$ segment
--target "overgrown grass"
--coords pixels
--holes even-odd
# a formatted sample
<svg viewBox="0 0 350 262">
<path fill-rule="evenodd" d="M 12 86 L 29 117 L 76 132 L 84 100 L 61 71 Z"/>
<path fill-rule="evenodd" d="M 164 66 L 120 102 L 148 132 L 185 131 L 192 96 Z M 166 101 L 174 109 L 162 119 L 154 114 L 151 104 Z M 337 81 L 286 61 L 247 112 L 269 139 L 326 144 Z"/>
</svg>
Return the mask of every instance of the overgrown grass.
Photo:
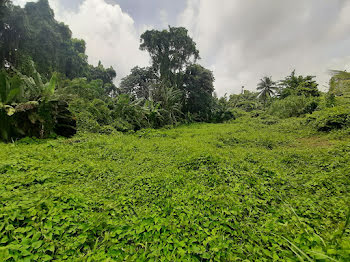
<svg viewBox="0 0 350 262">
<path fill-rule="evenodd" d="M 258 119 L 241 119 L 228 124 L 195 124 L 168 130 L 144 130 L 128 135 L 83 135 L 70 139 L 46 140 L 42 141 L 26 139 L 12 144 L 0 144 L 0 261 L 48 261 L 52 260 L 89 261 L 296 261 L 350 261 L 350 230 L 346 226 L 350 203 L 350 136 L 328 135 L 314 132 L 297 119 L 270 122 Z"/>
</svg>

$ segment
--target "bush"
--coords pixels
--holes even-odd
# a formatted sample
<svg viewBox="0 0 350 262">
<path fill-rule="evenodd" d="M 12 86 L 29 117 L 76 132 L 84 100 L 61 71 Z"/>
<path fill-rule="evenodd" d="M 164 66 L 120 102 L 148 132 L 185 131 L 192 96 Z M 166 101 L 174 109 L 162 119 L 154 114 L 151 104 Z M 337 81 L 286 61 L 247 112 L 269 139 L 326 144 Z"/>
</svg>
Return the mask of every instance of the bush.
<svg viewBox="0 0 350 262">
<path fill-rule="evenodd" d="M 113 123 L 112 126 L 118 131 L 122 132 L 126 132 L 131 131 L 135 129 L 135 127 L 127 121 L 121 118 L 117 118 Z"/>
<path fill-rule="evenodd" d="M 261 122 L 262 124 L 267 125 L 273 125 L 279 123 L 280 119 L 274 116 L 264 114 L 260 116 Z"/>
<path fill-rule="evenodd" d="M 116 132 L 115 128 L 109 125 L 108 125 L 101 127 L 101 128 L 99 132 L 101 134 L 105 134 L 109 135 L 114 133 Z"/>
<path fill-rule="evenodd" d="M 273 102 L 268 110 L 270 114 L 274 115 L 281 118 L 298 117 L 306 114 L 310 114 L 316 110 L 318 106 L 319 102 L 319 99 L 314 97 L 296 96 L 288 96 L 288 97 L 284 99 L 280 99 Z"/>
<path fill-rule="evenodd" d="M 332 130 L 345 128 L 350 126 L 350 108 L 346 106 L 336 106 L 338 107 L 328 108 L 324 110 L 315 112 L 311 115 L 308 117 L 307 122 L 311 124 L 319 131 L 330 131 Z"/>
<path fill-rule="evenodd" d="M 78 113 L 77 116 L 77 126 L 79 131 L 87 132 L 98 133 L 99 132 L 101 128 L 97 121 L 94 119 L 91 113 L 84 111 L 85 112 Z"/>
</svg>

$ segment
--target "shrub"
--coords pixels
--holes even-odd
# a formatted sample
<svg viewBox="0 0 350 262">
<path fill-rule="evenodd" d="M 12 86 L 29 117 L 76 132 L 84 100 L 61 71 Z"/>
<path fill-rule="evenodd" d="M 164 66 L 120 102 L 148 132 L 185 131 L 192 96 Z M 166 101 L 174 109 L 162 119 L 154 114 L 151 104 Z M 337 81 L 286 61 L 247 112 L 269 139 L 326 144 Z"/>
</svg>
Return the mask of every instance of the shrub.
<svg viewBox="0 0 350 262">
<path fill-rule="evenodd" d="M 302 115 L 309 114 L 313 112 L 317 109 L 319 103 L 319 99 L 314 97 L 296 96 L 288 96 L 288 97 L 284 99 L 280 99 L 273 102 L 268 110 L 270 114 L 274 115 L 281 118 L 298 117 Z"/>
<path fill-rule="evenodd" d="M 115 133 L 116 131 L 114 127 L 109 125 L 105 125 L 107 126 L 102 126 L 100 129 L 99 133 L 101 134 L 105 134 L 109 135 Z"/>
<path fill-rule="evenodd" d="M 126 132 L 134 130 L 135 128 L 132 124 L 125 120 L 121 118 L 118 118 L 113 122 L 112 126 L 118 131 L 122 132 Z"/>
<path fill-rule="evenodd" d="M 341 129 L 350 126 L 350 108 L 346 106 L 336 106 L 338 107 L 328 108 L 324 110 L 315 112 L 311 115 L 308 117 L 307 122 L 311 124 L 319 131 L 330 131 L 336 129 Z"/>
<path fill-rule="evenodd" d="M 79 131 L 96 133 L 100 131 L 101 128 L 97 121 L 93 118 L 92 114 L 86 111 L 82 112 L 77 114 L 77 126 Z"/>
</svg>

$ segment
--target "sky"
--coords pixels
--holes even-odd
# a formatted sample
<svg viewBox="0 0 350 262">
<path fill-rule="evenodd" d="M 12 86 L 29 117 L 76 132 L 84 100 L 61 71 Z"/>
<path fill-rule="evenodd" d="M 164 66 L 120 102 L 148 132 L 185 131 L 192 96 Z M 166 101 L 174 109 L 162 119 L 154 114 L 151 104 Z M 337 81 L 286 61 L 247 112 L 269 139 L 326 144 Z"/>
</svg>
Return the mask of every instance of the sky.
<svg viewBox="0 0 350 262">
<path fill-rule="evenodd" d="M 218 95 L 239 93 L 242 87 L 254 91 L 259 80 L 265 76 L 270 76 L 276 81 L 288 75 L 295 69 L 297 74 L 308 75 L 315 75 L 321 89 L 327 90 L 330 69 L 350 70 L 350 0 L 295 0 L 291 1 L 271 0 L 219 0 L 53 0 L 49 0 L 58 21 L 68 24 L 73 33 L 73 37 L 84 39 L 87 43 L 87 54 L 91 63 L 96 65 L 100 59 L 105 66 L 112 66 L 117 70 L 118 80 L 127 75 L 134 66 L 146 66 L 150 64 L 150 59 L 147 53 L 139 50 L 140 36 L 147 29 L 164 29 L 169 26 L 185 26 L 196 43 L 202 59 L 198 62 L 214 72 L 215 80 L 215 88 Z M 13 0 L 15 4 L 24 5 L 27 0 Z"/>
</svg>

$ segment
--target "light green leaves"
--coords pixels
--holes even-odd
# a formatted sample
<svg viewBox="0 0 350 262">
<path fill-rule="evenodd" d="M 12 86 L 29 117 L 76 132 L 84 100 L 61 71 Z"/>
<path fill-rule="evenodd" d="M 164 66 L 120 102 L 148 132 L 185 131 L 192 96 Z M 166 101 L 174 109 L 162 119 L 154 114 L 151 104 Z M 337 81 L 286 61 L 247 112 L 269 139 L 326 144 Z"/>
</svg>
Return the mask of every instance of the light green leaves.
<svg viewBox="0 0 350 262">
<path fill-rule="evenodd" d="M 44 100 L 47 100 L 54 95 L 55 90 L 57 81 L 57 75 L 58 74 L 54 73 L 51 78 L 49 82 L 44 85 L 43 86 L 43 96 Z"/>
<path fill-rule="evenodd" d="M 32 247 L 35 249 L 39 249 L 43 243 L 43 241 L 41 240 L 37 241 L 32 243 Z"/>
<path fill-rule="evenodd" d="M 203 124 L 187 125 L 172 129 L 143 130 L 133 134 L 106 135 L 84 134 L 74 138 L 40 141 L 30 138 L 10 144 L 0 144 L 0 199 L 5 199 L 6 205 L 0 205 L 0 260 L 65 261 L 148 261 L 274 261 L 349 261 L 348 208 L 348 178 L 350 155 L 350 137 L 346 136 L 341 139 L 333 139 L 322 133 L 316 137 L 310 137 L 311 126 L 301 130 L 294 120 L 287 119 L 272 125 L 266 125 L 256 118 L 245 118 L 230 124 Z"/>
</svg>

